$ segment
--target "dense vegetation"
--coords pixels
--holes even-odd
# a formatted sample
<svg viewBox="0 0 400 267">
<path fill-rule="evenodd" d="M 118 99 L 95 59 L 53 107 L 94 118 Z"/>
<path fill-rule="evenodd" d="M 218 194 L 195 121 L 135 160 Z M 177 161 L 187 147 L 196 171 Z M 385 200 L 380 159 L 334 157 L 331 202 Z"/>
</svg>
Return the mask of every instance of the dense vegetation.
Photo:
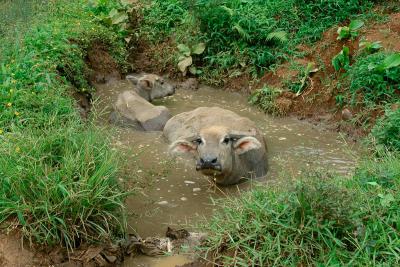
<svg viewBox="0 0 400 267">
<path fill-rule="evenodd" d="M 387 155 L 381 159 L 369 160 L 361 164 L 351 179 L 338 178 L 328 174 L 315 173 L 303 178 L 288 189 L 268 188 L 258 188 L 242 197 L 222 203 L 223 211 L 217 214 L 205 227 L 211 234 L 204 249 L 209 257 L 227 266 L 296 266 L 300 265 L 331 266 L 349 265 L 354 266 L 394 266 L 400 264 L 400 224 L 399 199 L 400 187 L 400 159 L 393 155 Z"/>
<path fill-rule="evenodd" d="M 175 45 L 182 43 L 191 45 L 201 42 L 207 43 L 205 52 L 197 63 L 203 69 L 200 77 L 210 82 L 220 83 L 218 76 L 236 76 L 243 72 L 249 72 L 254 75 L 260 74 L 269 68 L 288 59 L 290 55 L 300 54 L 295 47 L 300 44 L 311 42 L 319 39 L 323 31 L 332 26 L 368 10 L 372 5 L 372 1 L 366 0 L 353 0 L 349 1 L 341 0 L 315 1 L 293 0 L 263 1 L 265 0 L 249 1 L 234 0 L 230 1 L 213 1 L 203 0 L 185 1 L 175 0 L 161 1 L 156 0 L 152 1 L 144 1 L 143 16 L 139 30 L 141 35 L 154 44 L 166 41 L 168 38 Z M 170 56 L 164 60 L 171 60 Z"/>
<path fill-rule="evenodd" d="M 139 3 L 141 18 L 134 35 L 130 35 L 129 23 L 131 8 L 124 0 L 27 1 L 18 0 L 0 2 L 0 16 L 4 22 L 0 27 L 0 224 L 19 227 L 31 241 L 49 245 L 58 244 L 74 247 L 85 241 L 105 241 L 121 233 L 125 228 L 123 205 L 125 194 L 116 181 L 118 170 L 117 157 L 111 152 L 106 133 L 88 121 L 82 121 L 70 97 L 72 89 L 84 92 L 92 90 L 87 80 L 86 52 L 93 42 L 102 42 L 122 68 L 126 65 L 126 42 L 138 37 L 151 45 L 168 44 L 168 49 L 159 54 L 159 60 L 176 67 L 184 60 L 187 67 L 195 65 L 194 74 L 211 83 L 220 83 L 225 78 L 247 73 L 255 77 L 291 58 L 303 56 L 297 46 L 315 42 L 327 28 L 342 25 L 340 38 L 355 39 L 360 23 L 348 24 L 352 18 L 367 18 L 376 1 L 364 0 L 284 0 L 268 1 L 222 0 L 218 1 L 200 0 L 147 0 Z M 210 235 L 202 250 L 209 258 L 227 266 L 350 265 L 362 266 L 377 265 L 395 266 L 400 264 L 400 197 L 400 110 L 399 105 L 400 67 L 398 51 L 385 51 L 372 42 L 351 57 L 345 47 L 332 61 L 340 85 L 335 92 L 339 107 L 346 105 L 374 109 L 378 107 L 385 109 L 385 115 L 377 121 L 368 138 L 370 151 L 352 176 L 345 178 L 332 174 L 313 172 L 292 185 L 257 188 L 241 197 L 220 204 L 224 207 L 205 225 Z M 282 113 L 273 101 L 285 89 L 298 94 L 308 85 L 304 82 L 314 67 L 310 65 L 300 74 L 300 82 L 290 82 L 288 88 L 276 88 L 265 86 L 253 94 L 250 101 L 270 113 Z"/>
<path fill-rule="evenodd" d="M 3 1 L 0 7 L 2 20 L 8 22 L 1 25 L 0 48 L 1 53 L 0 78 L 0 222 L 21 227 L 23 233 L 29 240 L 45 244 L 59 244 L 74 247 L 85 241 L 107 240 L 124 228 L 123 208 L 124 194 L 116 182 L 117 166 L 116 158 L 108 147 L 107 135 L 89 122 L 84 123 L 78 114 L 70 96 L 73 90 L 86 91 L 90 89 L 86 77 L 85 54 L 88 47 L 94 40 L 99 40 L 109 47 L 116 60 L 123 62 L 125 55 L 124 44 L 120 37 L 114 30 L 99 23 L 85 1 Z"/>
</svg>

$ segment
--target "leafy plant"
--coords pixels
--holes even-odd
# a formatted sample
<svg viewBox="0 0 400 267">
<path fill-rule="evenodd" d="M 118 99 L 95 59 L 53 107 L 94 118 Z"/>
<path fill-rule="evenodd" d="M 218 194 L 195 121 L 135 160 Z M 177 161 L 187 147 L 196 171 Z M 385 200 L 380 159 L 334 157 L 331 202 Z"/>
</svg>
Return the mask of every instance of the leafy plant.
<svg viewBox="0 0 400 267">
<path fill-rule="evenodd" d="M 183 74 L 183 76 L 185 76 L 187 72 L 187 70 L 194 75 L 199 74 L 202 72 L 196 68 L 193 64 L 193 55 L 200 55 L 204 52 L 205 48 L 205 44 L 203 43 L 199 43 L 190 47 L 186 45 L 180 43 L 177 47 L 179 52 L 178 59 L 178 68 Z"/>
<path fill-rule="evenodd" d="M 357 14 L 361 11 L 367 11 L 371 6 L 371 0 L 347 0 L 276 0 L 272 1 L 258 0 L 251 1 L 234 0 L 230 1 L 200 0 L 185 1 L 181 0 L 153 0 L 142 7 L 142 19 L 138 32 L 142 38 L 153 43 L 160 43 L 169 44 L 171 40 L 176 43 L 190 44 L 202 41 L 207 41 L 207 50 L 201 55 L 202 67 L 202 77 L 210 82 L 221 84 L 223 78 L 242 73 L 248 73 L 254 77 L 263 75 L 267 69 L 288 59 L 291 54 L 298 53 L 296 48 L 300 43 L 317 41 L 326 29 Z M 164 60 L 172 65 L 176 64 L 170 57 Z M 159 59 L 159 54 L 155 52 L 154 59 Z"/>
<path fill-rule="evenodd" d="M 252 94 L 249 98 L 249 103 L 257 106 L 266 112 L 275 115 L 281 115 L 281 112 L 279 108 L 276 104 L 275 102 L 276 98 L 280 95 L 282 91 L 281 89 L 274 88 L 267 86 L 262 87 L 264 88 L 259 89 L 252 93 Z"/>
<path fill-rule="evenodd" d="M 400 102 L 387 109 L 383 118 L 378 121 L 372 130 L 371 134 L 375 139 L 377 145 L 381 146 L 385 149 L 393 151 L 400 151 L 400 107 L 399 109 Z"/>
<path fill-rule="evenodd" d="M 400 66 L 400 53 L 396 53 L 391 55 L 386 56 L 381 64 L 377 65 L 372 64 L 372 63 L 368 66 L 369 70 L 375 70 L 381 72 L 387 71 L 393 68 Z"/>
<path fill-rule="evenodd" d="M 364 24 L 364 22 L 360 20 L 354 20 L 350 22 L 349 26 L 347 26 L 339 27 L 337 32 L 338 34 L 337 40 L 342 40 L 351 38 L 352 39 L 353 39 L 358 36 L 358 32 L 357 30 L 361 28 Z"/>
<path fill-rule="evenodd" d="M 363 40 L 359 42 L 359 47 L 363 52 L 364 50 L 367 54 L 371 54 L 374 53 L 378 51 L 382 48 L 381 42 L 380 41 L 370 42 L 372 41 Z"/>
<path fill-rule="evenodd" d="M 348 79 L 350 83 L 349 89 L 352 94 L 352 101 L 354 105 L 358 95 L 362 95 L 362 102 L 374 105 L 382 103 L 385 101 L 393 102 L 399 99 L 400 77 L 400 53 L 388 53 L 379 52 L 359 58 L 358 59 L 349 70 L 349 75 Z"/>
<path fill-rule="evenodd" d="M 100 0 L 90 0 L 88 4 L 91 10 L 95 13 L 99 20 L 100 20 L 107 25 L 115 28 L 120 35 L 126 37 L 128 33 L 129 23 L 129 13 L 133 12 L 133 7 L 131 2 L 126 0 L 110 1 Z M 129 42 L 130 38 L 127 38 L 126 41 Z"/>
<path fill-rule="evenodd" d="M 349 53 L 350 51 L 348 47 L 344 46 L 343 46 L 342 50 L 332 59 L 332 64 L 335 70 L 338 71 L 341 69 L 348 70 L 350 66 L 350 57 Z"/>
<path fill-rule="evenodd" d="M 296 93 L 296 96 L 299 96 L 307 86 L 307 82 L 309 79 L 310 74 L 314 73 L 318 71 L 318 68 L 315 68 L 315 64 L 313 62 L 309 62 L 306 67 L 300 71 L 298 75 L 297 80 L 293 81 L 289 81 L 288 85 L 289 89 L 295 93 Z"/>
</svg>

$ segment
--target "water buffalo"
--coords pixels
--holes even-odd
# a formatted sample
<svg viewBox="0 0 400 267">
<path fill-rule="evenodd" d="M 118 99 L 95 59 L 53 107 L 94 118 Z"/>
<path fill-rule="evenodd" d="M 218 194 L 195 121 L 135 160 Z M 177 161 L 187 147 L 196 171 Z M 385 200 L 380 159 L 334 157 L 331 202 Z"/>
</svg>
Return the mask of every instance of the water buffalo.
<svg viewBox="0 0 400 267">
<path fill-rule="evenodd" d="M 157 75 L 153 74 L 132 74 L 126 76 L 126 79 L 132 83 L 137 94 L 145 99 L 150 102 L 156 99 L 161 98 L 175 94 L 175 86 L 169 83 L 163 78 Z"/>
<path fill-rule="evenodd" d="M 154 131 L 159 131 L 163 130 L 165 124 L 171 115 L 168 109 L 164 106 L 156 106 L 150 103 L 153 99 L 161 98 L 175 93 L 175 86 L 169 83 L 159 76 L 154 74 L 133 74 L 125 76 L 127 80 L 134 84 L 132 90 L 128 90 L 123 92 L 118 95 L 117 100 L 113 106 L 114 110 L 110 116 L 110 121 L 117 125 L 125 127 L 130 127 L 137 130 Z"/>
<path fill-rule="evenodd" d="M 237 183 L 243 178 L 252 178 L 265 176 L 268 170 L 268 166 L 266 152 L 266 144 L 262 134 L 255 124 L 248 118 L 242 117 L 231 111 L 216 107 L 201 107 L 192 111 L 181 113 L 171 118 L 164 127 L 164 134 L 171 144 L 169 150 L 171 154 L 180 154 L 189 155 L 196 160 L 196 170 L 200 171 L 205 175 L 214 177 L 217 184 L 225 185 L 229 185 Z"/>
</svg>

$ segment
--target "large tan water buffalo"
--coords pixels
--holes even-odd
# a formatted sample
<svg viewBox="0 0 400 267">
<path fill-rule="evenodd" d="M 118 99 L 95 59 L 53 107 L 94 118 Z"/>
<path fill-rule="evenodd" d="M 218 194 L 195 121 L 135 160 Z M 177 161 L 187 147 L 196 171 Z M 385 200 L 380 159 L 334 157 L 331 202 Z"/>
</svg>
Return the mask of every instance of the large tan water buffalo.
<svg viewBox="0 0 400 267">
<path fill-rule="evenodd" d="M 196 170 L 200 171 L 204 174 L 215 178 L 216 183 L 223 185 L 228 185 L 237 183 L 243 178 L 252 178 L 265 176 L 268 170 L 265 141 L 260 131 L 250 119 L 242 117 L 231 111 L 216 107 L 201 107 L 192 111 L 181 113 L 171 118 L 164 127 L 164 134 L 171 144 L 169 150 L 171 154 L 182 154 L 192 156 L 196 161 Z"/>
</svg>

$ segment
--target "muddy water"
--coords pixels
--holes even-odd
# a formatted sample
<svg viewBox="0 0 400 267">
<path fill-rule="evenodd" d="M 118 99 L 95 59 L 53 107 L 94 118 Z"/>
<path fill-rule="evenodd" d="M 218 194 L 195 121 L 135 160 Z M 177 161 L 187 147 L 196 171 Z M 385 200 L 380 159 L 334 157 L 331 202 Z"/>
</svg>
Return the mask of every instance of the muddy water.
<svg viewBox="0 0 400 267">
<path fill-rule="evenodd" d="M 266 136 L 269 154 L 270 171 L 267 177 L 235 186 L 224 188 L 218 188 L 205 177 L 195 171 L 193 162 L 173 159 L 166 153 L 168 145 L 164 139 L 161 132 L 140 132 L 131 130 L 127 128 L 116 128 L 113 140 L 114 146 L 126 160 L 126 170 L 124 181 L 134 183 L 139 178 L 140 182 L 137 186 L 146 188 L 128 199 L 127 205 L 132 214 L 129 220 L 129 225 L 142 237 L 159 235 L 164 237 L 167 226 L 187 228 L 201 219 L 209 216 L 217 207 L 213 205 L 213 199 L 229 196 L 235 196 L 251 187 L 258 182 L 264 183 L 292 177 L 310 168 L 323 167 L 329 170 L 343 174 L 350 172 L 354 166 L 355 157 L 350 151 L 354 151 L 338 134 L 322 130 L 304 121 L 300 121 L 294 118 L 272 118 L 248 105 L 246 97 L 236 93 L 230 93 L 207 87 L 202 87 L 197 91 L 178 90 L 175 95 L 154 103 L 167 106 L 173 115 L 202 106 L 216 106 L 228 109 L 253 120 L 262 130 Z M 106 123 L 112 104 L 120 92 L 130 88 L 130 84 L 124 80 L 110 84 L 98 86 L 97 97 L 101 100 L 96 106 L 103 110 L 102 121 Z M 142 257 L 127 262 L 125 266 L 174 266 L 187 259 L 180 257 L 175 263 L 172 258 L 154 259 Z"/>
</svg>

